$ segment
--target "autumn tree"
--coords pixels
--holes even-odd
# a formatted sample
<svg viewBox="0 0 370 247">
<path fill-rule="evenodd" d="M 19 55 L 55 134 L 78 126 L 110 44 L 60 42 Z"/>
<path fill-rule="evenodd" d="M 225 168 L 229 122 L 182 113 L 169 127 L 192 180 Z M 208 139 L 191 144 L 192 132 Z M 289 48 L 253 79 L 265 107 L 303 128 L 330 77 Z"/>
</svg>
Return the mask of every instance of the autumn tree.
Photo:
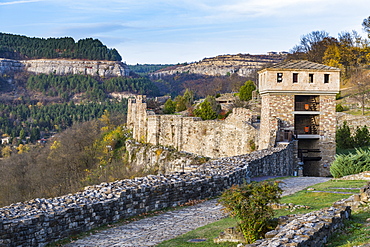
<svg viewBox="0 0 370 247">
<path fill-rule="evenodd" d="M 360 104 L 362 116 L 363 115 L 365 114 L 365 107 L 366 103 L 368 100 L 368 95 L 370 91 L 370 75 L 368 71 L 361 69 L 357 69 L 353 74 L 350 79 L 350 81 L 353 86 L 353 90 L 352 97 Z"/>
<path fill-rule="evenodd" d="M 366 18 L 365 18 L 362 23 L 362 24 L 364 31 L 368 33 L 368 37 L 370 38 L 370 16 Z"/>
</svg>

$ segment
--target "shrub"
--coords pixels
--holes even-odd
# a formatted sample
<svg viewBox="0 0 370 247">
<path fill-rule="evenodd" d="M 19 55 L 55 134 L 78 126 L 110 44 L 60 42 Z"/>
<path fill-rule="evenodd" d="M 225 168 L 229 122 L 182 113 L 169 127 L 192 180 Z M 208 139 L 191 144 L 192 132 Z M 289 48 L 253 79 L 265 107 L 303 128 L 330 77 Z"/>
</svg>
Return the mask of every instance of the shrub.
<svg viewBox="0 0 370 247">
<path fill-rule="evenodd" d="M 336 107 L 336 112 L 343 112 L 344 111 L 344 107 L 340 104 L 337 104 Z"/>
<path fill-rule="evenodd" d="M 211 103 L 207 100 L 206 100 L 199 104 L 199 105 L 194 111 L 194 115 L 203 119 L 201 120 L 209 120 L 216 119 L 218 115 L 217 114 L 212 108 L 212 107 Z"/>
<path fill-rule="evenodd" d="M 342 177 L 348 175 L 357 174 L 365 171 L 369 171 L 370 169 L 370 150 L 356 149 L 356 153 L 351 153 L 346 155 L 342 154 L 343 155 L 337 155 L 336 158 L 332 164 L 330 168 L 330 171 L 333 176 L 333 177 L 337 178 Z"/>
<path fill-rule="evenodd" d="M 170 99 L 169 99 L 165 102 L 164 106 L 163 111 L 165 114 L 171 114 L 175 113 L 176 109 L 176 102 L 175 102 Z"/>
<path fill-rule="evenodd" d="M 244 236 L 247 243 L 252 243 L 263 236 L 268 230 L 268 226 L 274 216 L 274 212 L 270 205 L 279 201 L 282 191 L 276 182 L 266 182 L 259 182 L 261 183 L 253 182 L 249 184 L 244 184 L 239 186 L 235 185 L 225 191 L 222 195 L 219 201 L 225 208 L 224 210 L 237 220 L 238 225 Z"/>
<path fill-rule="evenodd" d="M 351 136 L 351 132 L 349 126 L 348 126 L 346 121 L 344 121 L 343 125 L 340 127 L 338 129 L 336 133 L 336 143 L 338 148 L 342 148 L 344 149 L 353 147 L 353 140 Z"/>
<path fill-rule="evenodd" d="M 370 145 L 370 134 L 368 129 L 366 125 L 362 127 L 357 127 L 355 134 L 354 132 L 353 141 L 354 147 L 361 147 Z"/>
<path fill-rule="evenodd" d="M 253 81 L 249 80 L 247 81 L 246 81 L 244 85 L 240 88 L 239 92 L 239 96 L 240 100 L 244 101 L 248 101 L 252 99 L 252 93 L 256 88 Z"/>
</svg>

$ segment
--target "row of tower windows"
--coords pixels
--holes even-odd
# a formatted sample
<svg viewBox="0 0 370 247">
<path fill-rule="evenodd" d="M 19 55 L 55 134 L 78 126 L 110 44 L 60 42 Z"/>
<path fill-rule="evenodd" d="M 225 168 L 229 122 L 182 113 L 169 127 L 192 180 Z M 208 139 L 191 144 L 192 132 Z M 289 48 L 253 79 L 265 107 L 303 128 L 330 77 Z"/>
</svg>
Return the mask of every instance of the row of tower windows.
<svg viewBox="0 0 370 247">
<path fill-rule="evenodd" d="M 277 73 L 277 83 L 281 83 L 283 80 L 283 73 Z M 298 73 L 294 73 L 292 74 L 293 78 L 292 79 L 293 83 L 298 83 Z M 315 74 L 311 73 L 309 75 L 309 83 L 314 83 L 314 75 Z M 329 83 L 329 74 L 324 74 L 324 83 Z"/>
</svg>

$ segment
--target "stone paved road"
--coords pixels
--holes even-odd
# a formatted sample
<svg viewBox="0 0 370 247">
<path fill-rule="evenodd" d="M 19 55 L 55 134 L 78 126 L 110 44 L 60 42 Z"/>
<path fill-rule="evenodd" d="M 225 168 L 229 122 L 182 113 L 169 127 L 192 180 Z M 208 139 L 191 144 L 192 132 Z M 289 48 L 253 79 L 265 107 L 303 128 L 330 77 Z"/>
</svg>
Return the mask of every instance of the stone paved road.
<svg viewBox="0 0 370 247">
<path fill-rule="evenodd" d="M 165 240 L 168 240 L 197 228 L 216 221 L 224 217 L 223 213 L 220 211 L 221 206 L 217 204 L 217 200 L 210 200 L 203 203 L 173 211 L 165 213 L 161 215 L 144 219 L 124 225 L 108 229 L 66 245 L 64 247 L 82 247 L 105 246 L 130 246 L 134 247 L 153 246 Z M 331 178 L 315 177 L 293 177 L 284 180 L 281 186 L 284 191 L 283 196 L 291 194 L 318 183 L 327 181 Z"/>
</svg>

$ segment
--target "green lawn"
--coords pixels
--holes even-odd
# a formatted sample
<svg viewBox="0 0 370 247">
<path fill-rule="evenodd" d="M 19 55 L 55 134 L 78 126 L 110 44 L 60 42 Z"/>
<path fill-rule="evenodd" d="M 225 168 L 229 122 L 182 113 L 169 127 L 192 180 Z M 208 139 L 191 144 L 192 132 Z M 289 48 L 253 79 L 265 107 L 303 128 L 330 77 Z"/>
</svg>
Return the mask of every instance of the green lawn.
<svg viewBox="0 0 370 247">
<path fill-rule="evenodd" d="M 219 246 L 235 246 L 235 243 L 225 244 L 214 244 L 213 239 L 217 237 L 221 231 L 225 230 L 226 228 L 235 226 L 236 224 L 235 220 L 230 218 L 226 218 L 203 227 L 201 227 L 171 240 L 166 241 L 156 246 L 160 247 L 171 246 L 181 247 L 198 246 L 214 247 Z M 301 209 L 293 212 L 284 209 L 276 210 L 276 216 L 292 214 L 305 213 L 312 211 L 318 210 L 322 208 L 331 206 L 334 202 L 344 198 L 348 198 L 351 194 L 340 194 L 316 192 L 312 192 L 305 190 L 303 190 L 292 195 L 286 196 L 281 199 L 281 203 L 292 203 L 296 205 L 302 205 L 309 206 L 311 209 Z M 362 188 L 366 183 L 366 181 L 353 181 L 331 180 L 330 181 L 312 186 L 315 190 L 326 191 L 339 191 L 352 192 L 356 194 L 360 192 L 358 190 L 340 189 L 337 188 Z M 350 226 L 354 225 L 358 228 L 350 228 L 355 229 L 359 228 L 359 230 L 354 231 L 350 231 L 351 236 L 354 240 L 352 241 L 360 241 L 365 238 L 362 234 L 367 231 L 360 222 L 364 222 L 364 217 L 365 213 L 361 214 L 354 213 L 353 216 L 354 223 L 346 223 Z M 186 242 L 192 239 L 206 239 L 206 242 L 192 243 Z M 331 247 L 336 246 L 348 246 L 346 245 L 330 245 Z M 333 243 L 338 240 L 332 239 Z"/>
</svg>

